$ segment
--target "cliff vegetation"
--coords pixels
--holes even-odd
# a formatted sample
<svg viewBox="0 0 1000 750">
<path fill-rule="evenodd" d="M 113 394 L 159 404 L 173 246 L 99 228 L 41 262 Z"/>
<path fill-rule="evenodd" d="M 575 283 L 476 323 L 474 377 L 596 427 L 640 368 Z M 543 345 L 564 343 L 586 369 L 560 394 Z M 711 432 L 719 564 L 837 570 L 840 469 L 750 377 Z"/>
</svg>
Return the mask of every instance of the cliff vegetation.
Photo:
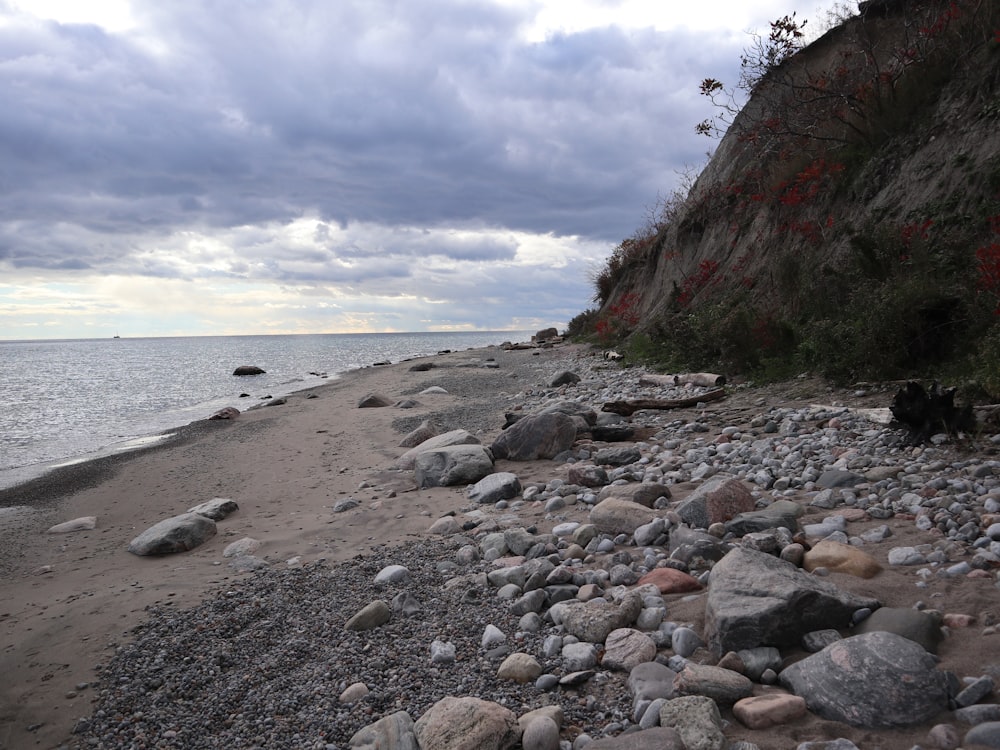
<svg viewBox="0 0 1000 750">
<path fill-rule="evenodd" d="M 780 19 L 745 52 L 742 79 L 732 88 L 708 78 L 701 89 L 717 106 L 717 116 L 697 126 L 703 133 L 722 135 L 711 160 L 689 187 L 661 202 L 648 224 L 621 242 L 593 275 L 595 307 L 573 319 L 568 332 L 622 350 L 630 360 L 670 370 L 691 369 L 779 377 L 807 370 L 840 381 L 939 376 L 974 383 L 982 393 L 1000 397 L 1000 3 L 983 0 L 926 1 L 872 0 L 858 14 L 842 13 L 835 26 L 810 44 L 801 47 L 801 23 L 792 16 Z"/>
</svg>

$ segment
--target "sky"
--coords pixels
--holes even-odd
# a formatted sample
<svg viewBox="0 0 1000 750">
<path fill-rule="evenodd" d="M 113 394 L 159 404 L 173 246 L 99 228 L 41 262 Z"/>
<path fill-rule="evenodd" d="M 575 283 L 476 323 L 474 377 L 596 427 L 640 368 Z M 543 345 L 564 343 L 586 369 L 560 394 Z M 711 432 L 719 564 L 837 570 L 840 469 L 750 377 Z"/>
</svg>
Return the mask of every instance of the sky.
<svg viewBox="0 0 1000 750">
<path fill-rule="evenodd" d="M 713 113 L 697 88 L 705 76 L 734 82 L 749 32 L 794 9 L 802 19 L 817 15 L 815 0 L 715 0 L 710 3 L 636 0 L 74 0 L 0 0 L 0 340 L 138 336 L 535 329 L 560 326 L 594 304 L 591 278 L 617 244 L 644 224 L 659 199 L 676 189 L 684 172 L 702 166 L 714 142 L 693 132 L 695 124 Z"/>
</svg>

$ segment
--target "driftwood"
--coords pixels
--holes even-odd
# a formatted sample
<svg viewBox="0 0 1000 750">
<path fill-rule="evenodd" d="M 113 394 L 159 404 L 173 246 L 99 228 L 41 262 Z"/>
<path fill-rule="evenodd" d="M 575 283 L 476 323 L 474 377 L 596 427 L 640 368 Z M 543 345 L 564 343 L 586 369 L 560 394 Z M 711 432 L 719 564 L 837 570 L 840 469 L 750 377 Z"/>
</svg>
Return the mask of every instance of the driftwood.
<svg viewBox="0 0 1000 750">
<path fill-rule="evenodd" d="M 720 400 L 726 397 L 726 391 L 721 388 L 695 396 L 678 399 L 635 399 L 607 402 L 602 407 L 602 411 L 618 414 L 624 416 L 630 416 L 636 411 L 645 409 L 658 410 L 667 410 L 695 406 L 700 403 Z"/>
<path fill-rule="evenodd" d="M 684 385 L 692 385 L 706 387 L 718 387 L 726 384 L 726 376 L 712 373 L 692 373 L 672 375 L 662 375 L 646 373 L 640 376 L 639 385 L 669 386 Z"/>
</svg>

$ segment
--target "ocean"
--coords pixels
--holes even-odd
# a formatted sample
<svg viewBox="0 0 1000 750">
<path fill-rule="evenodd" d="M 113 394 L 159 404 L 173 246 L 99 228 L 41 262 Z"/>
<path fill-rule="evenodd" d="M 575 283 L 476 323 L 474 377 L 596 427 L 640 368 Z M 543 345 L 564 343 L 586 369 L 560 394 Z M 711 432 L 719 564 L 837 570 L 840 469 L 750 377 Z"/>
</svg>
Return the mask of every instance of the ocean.
<svg viewBox="0 0 1000 750">
<path fill-rule="evenodd" d="M 13 486 L 59 466 L 151 442 L 159 435 L 208 416 L 225 405 L 244 409 L 269 396 L 278 397 L 322 384 L 338 374 L 384 361 L 398 362 L 416 356 L 529 340 L 532 332 L 518 331 L 481 332 L 177 337 L 18 341 L 0 341 L 0 382 L 3 388 L 3 405 L 0 409 L 0 488 Z M 237 378 L 231 373 L 240 365 L 255 365 L 267 371 L 264 375 Z"/>
</svg>

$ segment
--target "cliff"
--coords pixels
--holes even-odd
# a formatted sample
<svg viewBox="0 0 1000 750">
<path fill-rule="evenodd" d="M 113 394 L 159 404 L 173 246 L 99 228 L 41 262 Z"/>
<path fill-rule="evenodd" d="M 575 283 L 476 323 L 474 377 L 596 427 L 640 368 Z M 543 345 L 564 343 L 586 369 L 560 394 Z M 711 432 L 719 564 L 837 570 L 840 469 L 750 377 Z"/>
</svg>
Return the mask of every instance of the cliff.
<svg viewBox="0 0 1000 750">
<path fill-rule="evenodd" d="M 778 359 L 840 378 L 907 375 L 994 351 L 1000 363 L 1000 334 L 996 322 L 1000 299 L 1000 6 L 983 0 L 892 4 L 899 7 L 850 18 L 764 75 L 682 203 L 669 206 L 658 222 L 620 244 L 596 282 L 600 308 L 591 320 L 607 342 L 626 335 L 647 356 L 652 349 L 669 364 L 747 370 Z"/>
</svg>

